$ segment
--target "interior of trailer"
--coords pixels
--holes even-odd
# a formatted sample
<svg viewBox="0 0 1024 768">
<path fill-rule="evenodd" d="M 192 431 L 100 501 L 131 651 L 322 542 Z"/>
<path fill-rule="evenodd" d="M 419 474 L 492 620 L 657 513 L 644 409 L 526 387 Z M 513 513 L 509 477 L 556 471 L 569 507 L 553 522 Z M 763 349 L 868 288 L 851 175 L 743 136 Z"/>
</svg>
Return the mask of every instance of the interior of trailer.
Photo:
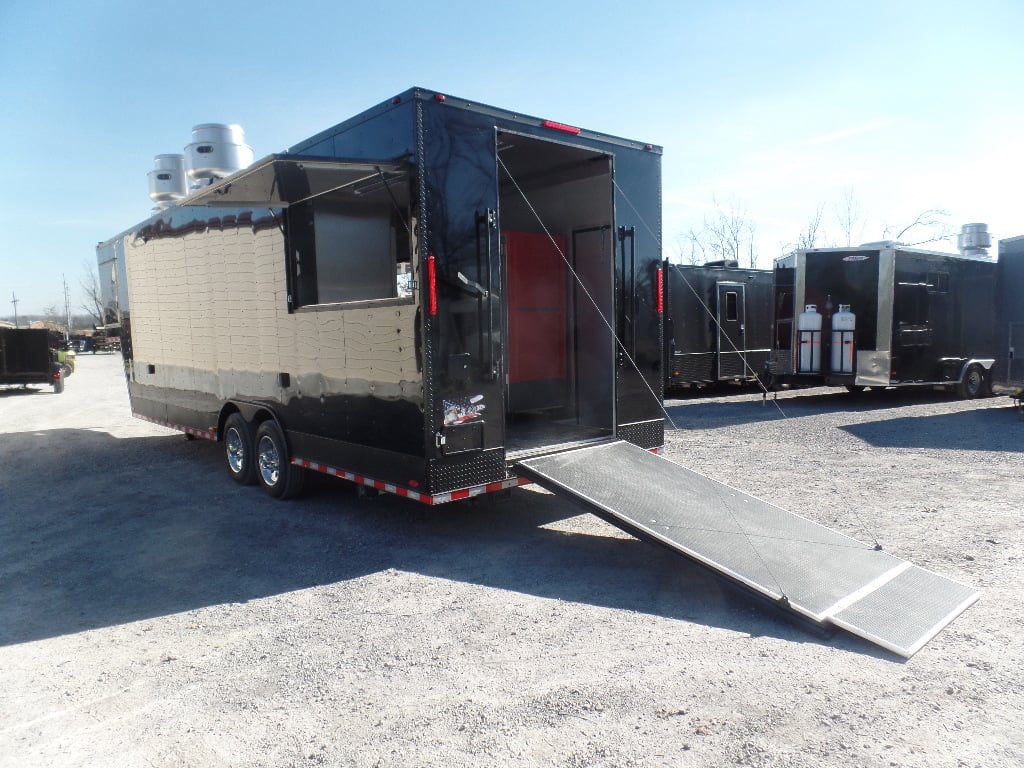
<svg viewBox="0 0 1024 768">
<path fill-rule="evenodd" d="M 498 133 L 497 140 L 503 289 L 507 298 L 503 330 L 506 373 L 506 456 L 514 458 L 556 445 L 573 444 L 609 437 L 614 431 L 615 328 L 612 211 L 611 156 L 591 149 L 509 133 Z"/>
</svg>

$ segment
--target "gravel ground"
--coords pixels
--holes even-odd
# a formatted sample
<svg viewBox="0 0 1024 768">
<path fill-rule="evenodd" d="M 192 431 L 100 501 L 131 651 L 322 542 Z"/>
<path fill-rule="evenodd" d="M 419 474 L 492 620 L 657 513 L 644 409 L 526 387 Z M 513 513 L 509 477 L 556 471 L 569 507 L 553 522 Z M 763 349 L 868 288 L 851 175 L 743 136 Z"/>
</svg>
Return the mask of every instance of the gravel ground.
<svg viewBox="0 0 1024 768">
<path fill-rule="evenodd" d="M 278 502 L 228 479 L 217 444 L 195 441 L 131 417 L 118 356 L 82 355 L 64 394 L 0 392 L 0 766 L 838 766 L 1018 766 L 1024 763 L 1021 587 L 1024 425 L 1005 398 L 962 403 L 938 393 L 807 391 L 766 403 L 754 393 L 671 400 L 666 456 L 763 498 L 986 591 L 983 598 L 907 662 L 842 632 L 826 637 L 796 625 L 683 559 L 629 537 L 547 492 L 523 487 L 504 500 L 428 508 L 394 497 L 360 500 L 349 483 L 318 477 L 303 500 Z"/>
</svg>

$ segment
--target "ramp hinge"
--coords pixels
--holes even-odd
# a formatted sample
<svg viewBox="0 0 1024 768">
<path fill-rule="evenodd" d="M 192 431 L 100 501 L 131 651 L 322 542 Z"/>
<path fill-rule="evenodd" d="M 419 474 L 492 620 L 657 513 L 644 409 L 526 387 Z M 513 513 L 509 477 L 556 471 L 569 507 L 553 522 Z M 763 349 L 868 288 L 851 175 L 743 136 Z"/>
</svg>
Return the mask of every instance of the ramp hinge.
<svg viewBox="0 0 1024 768">
<path fill-rule="evenodd" d="M 439 449 L 445 445 L 446 441 L 445 437 L 440 431 L 435 433 L 435 446 Z"/>
</svg>

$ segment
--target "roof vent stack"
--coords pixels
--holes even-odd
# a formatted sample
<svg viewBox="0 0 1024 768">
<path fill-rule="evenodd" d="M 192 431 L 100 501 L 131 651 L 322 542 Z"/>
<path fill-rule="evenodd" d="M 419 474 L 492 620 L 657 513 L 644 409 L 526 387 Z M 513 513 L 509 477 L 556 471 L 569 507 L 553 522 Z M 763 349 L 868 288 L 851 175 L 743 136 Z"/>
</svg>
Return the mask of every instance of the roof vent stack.
<svg viewBox="0 0 1024 768">
<path fill-rule="evenodd" d="M 969 223 L 962 226 L 958 239 L 958 249 L 963 256 L 977 258 L 989 258 L 988 250 L 991 246 L 991 237 L 986 223 Z"/>
<path fill-rule="evenodd" d="M 242 126 L 235 124 L 198 124 L 192 130 L 192 142 L 185 148 L 187 174 L 194 188 L 208 186 L 217 179 L 228 176 L 237 171 L 248 166 L 253 162 L 254 156 L 252 148 L 245 143 Z"/>
<path fill-rule="evenodd" d="M 148 173 L 149 189 L 149 195 L 151 199 L 157 206 L 157 210 L 162 210 L 172 205 L 178 200 L 186 196 L 188 190 L 185 169 L 184 156 L 180 154 L 161 154 L 154 157 L 155 168 Z"/>
</svg>

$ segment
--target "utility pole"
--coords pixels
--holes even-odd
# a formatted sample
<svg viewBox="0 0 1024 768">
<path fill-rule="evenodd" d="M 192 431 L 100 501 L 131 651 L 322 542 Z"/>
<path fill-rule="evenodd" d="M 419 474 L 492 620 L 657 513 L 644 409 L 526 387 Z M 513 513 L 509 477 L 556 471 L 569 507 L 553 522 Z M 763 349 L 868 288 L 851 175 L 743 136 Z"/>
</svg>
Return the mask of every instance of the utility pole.
<svg viewBox="0 0 1024 768">
<path fill-rule="evenodd" d="M 17 303 L 18 305 L 19 301 L 12 290 L 12 298 L 11 302 L 14 308 L 15 327 L 18 328 Z"/>
<path fill-rule="evenodd" d="M 65 339 L 66 341 L 70 339 L 71 324 L 71 319 L 68 286 L 66 280 L 66 276 L 62 274 L 62 278 L 64 290 L 66 321 L 66 328 Z"/>
</svg>

